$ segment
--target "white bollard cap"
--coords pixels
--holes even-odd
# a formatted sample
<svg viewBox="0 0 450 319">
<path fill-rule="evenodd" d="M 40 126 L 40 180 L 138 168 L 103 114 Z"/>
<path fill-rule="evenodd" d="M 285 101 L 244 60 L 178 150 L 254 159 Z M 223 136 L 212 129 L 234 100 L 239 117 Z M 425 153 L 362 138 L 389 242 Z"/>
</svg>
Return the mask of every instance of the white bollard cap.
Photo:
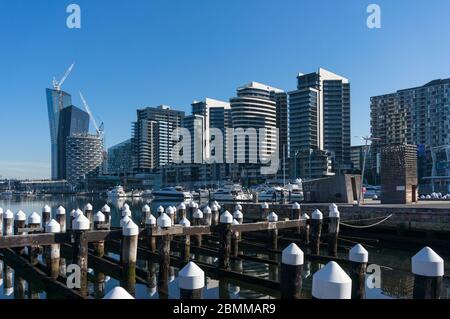
<svg viewBox="0 0 450 319">
<path fill-rule="evenodd" d="M 124 288 L 118 286 L 118 287 L 113 288 L 108 294 L 107 293 L 103 299 L 136 299 L 128 293 Z"/>
<path fill-rule="evenodd" d="M 196 209 L 195 210 L 193 214 L 193 217 L 199 219 L 203 218 L 203 212 L 199 209 L 198 208 Z"/>
<path fill-rule="evenodd" d="M 198 203 L 194 202 L 193 204 L 193 208 L 199 208 L 199 207 Z"/>
<path fill-rule="evenodd" d="M 220 223 L 227 224 L 232 224 L 233 222 L 233 217 L 229 211 L 226 211 L 220 215 Z"/>
<path fill-rule="evenodd" d="M 235 205 L 235 210 L 238 211 L 242 211 L 242 206 L 240 204 L 236 204 L 238 205 Z"/>
<path fill-rule="evenodd" d="M 429 247 L 425 247 L 414 256 L 412 258 L 412 271 L 415 275 L 419 275 L 429 277 L 440 277 L 444 275 L 444 260 L 435 252 Z"/>
<path fill-rule="evenodd" d="M 179 204 L 178 209 L 179 210 L 185 210 L 186 208 L 185 202 L 184 204 L 183 202 Z"/>
<path fill-rule="evenodd" d="M 318 271 L 313 275 L 312 292 L 313 297 L 320 299 L 351 299 L 352 280 L 339 265 L 335 261 L 331 261 L 323 268 Z"/>
<path fill-rule="evenodd" d="M 243 218 L 243 214 L 240 210 L 236 210 L 233 215 L 234 218 L 237 219 Z"/>
<path fill-rule="evenodd" d="M 240 225 L 240 223 L 235 219 L 233 219 L 233 225 Z"/>
<path fill-rule="evenodd" d="M 126 216 L 131 217 L 132 214 L 130 209 L 128 207 L 126 210 L 125 208 L 122 212 L 122 217 Z"/>
<path fill-rule="evenodd" d="M 312 219 L 315 220 L 321 220 L 323 219 L 323 215 L 321 211 L 317 209 L 312 213 Z"/>
<path fill-rule="evenodd" d="M 208 206 L 206 206 L 203 211 L 203 213 L 208 215 L 212 213 L 212 211 L 210 207 Z"/>
<path fill-rule="evenodd" d="M 301 207 L 299 203 L 295 202 L 292 206 L 292 209 L 297 210 L 299 210 Z"/>
<path fill-rule="evenodd" d="M 86 203 L 85 210 L 86 211 L 92 211 L 93 210 L 93 206 L 89 203 L 87 205 Z"/>
<path fill-rule="evenodd" d="M 349 260 L 353 262 L 362 263 L 367 263 L 368 261 L 368 251 L 360 244 L 356 244 L 349 252 Z"/>
<path fill-rule="evenodd" d="M 157 220 L 157 226 L 161 228 L 168 228 L 172 226 L 172 221 L 170 217 L 166 214 L 164 213 L 163 212 Z"/>
<path fill-rule="evenodd" d="M 145 224 L 148 225 L 156 225 L 156 219 L 151 213 L 150 216 L 146 219 Z"/>
<path fill-rule="evenodd" d="M 59 223 L 54 219 L 52 219 L 45 227 L 45 232 L 48 233 L 57 233 L 61 232 L 61 228 Z"/>
<path fill-rule="evenodd" d="M 124 225 L 126 225 L 131 218 L 130 217 L 126 215 L 126 216 L 123 217 L 120 221 L 120 227 L 124 227 Z"/>
<path fill-rule="evenodd" d="M 51 210 L 50 206 L 46 205 L 43 207 L 43 212 L 50 213 L 51 211 Z"/>
<path fill-rule="evenodd" d="M 265 209 L 269 209 L 269 204 L 266 202 L 265 201 L 262 205 L 262 208 Z"/>
<path fill-rule="evenodd" d="M 110 208 L 106 203 L 102 208 L 101 211 L 104 213 L 109 213 L 111 209 Z"/>
<path fill-rule="evenodd" d="M 4 214 L 4 219 L 13 219 L 14 217 L 14 215 L 11 210 L 8 209 Z"/>
<path fill-rule="evenodd" d="M 219 211 L 221 209 L 221 205 L 216 201 L 213 202 L 217 207 Z"/>
<path fill-rule="evenodd" d="M 131 219 L 123 226 L 122 231 L 122 235 L 125 236 L 137 236 L 139 233 L 139 228 Z"/>
<path fill-rule="evenodd" d="M 217 212 L 219 209 L 218 207 L 214 202 L 211 206 L 211 211 Z"/>
<path fill-rule="evenodd" d="M 180 220 L 179 224 L 184 227 L 190 227 L 191 225 L 190 221 L 186 218 L 184 218 Z"/>
<path fill-rule="evenodd" d="M 200 289 L 204 287 L 205 281 L 204 271 L 198 266 L 193 262 L 189 262 L 184 268 L 180 270 L 179 274 L 179 279 L 178 284 L 180 289 L 193 290 Z"/>
<path fill-rule="evenodd" d="M 31 224 L 41 224 L 41 216 L 35 212 L 33 212 L 28 218 L 28 223 Z"/>
<path fill-rule="evenodd" d="M 274 212 L 271 213 L 267 216 L 267 220 L 270 222 L 277 222 L 278 220 L 278 215 Z"/>
<path fill-rule="evenodd" d="M 282 263 L 288 265 L 298 266 L 299 265 L 303 265 L 304 261 L 304 254 L 302 250 L 294 243 L 292 243 L 286 248 L 282 251 Z"/>
<path fill-rule="evenodd" d="M 125 203 L 122 208 L 122 210 L 129 210 L 130 208 L 128 204 L 126 203 Z"/>
<path fill-rule="evenodd" d="M 72 222 L 72 229 L 77 230 L 89 230 L 90 228 L 90 222 L 88 218 L 82 214 L 77 215 L 75 218 Z"/>
<path fill-rule="evenodd" d="M 0 215 L 4 214 L 3 213 L 3 210 L 0 206 Z"/>
<path fill-rule="evenodd" d="M 142 212 L 146 213 L 150 212 L 150 208 L 147 204 L 143 206 L 142 211 Z"/>
<path fill-rule="evenodd" d="M 333 203 L 329 205 L 329 217 L 334 218 L 338 218 L 340 217 L 340 213 L 338 209 L 338 206 L 335 204 Z"/>
<path fill-rule="evenodd" d="M 306 220 L 310 219 L 309 215 L 307 213 L 303 213 L 305 214 L 302 214 L 301 218 L 302 216 L 302 219 L 308 219 Z"/>
<path fill-rule="evenodd" d="M 85 215 L 83 213 L 80 209 L 78 209 L 74 212 L 74 216 L 75 218 L 81 215 Z"/>
<path fill-rule="evenodd" d="M 160 205 L 157 209 L 157 212 L 162 214 L 164 212 L 164 208 L 161 206 Z"/>
<path fill-rule="evenodd" d="M 18 221 L 25 221 L 26 219 L 26 214 L 21 210 L 20 210 L 16 213 L 15 218 L 15 220 Z"/>
<path fill-rule="evenodd" d="M 94 216 L 94 222 L 105 222 L 105 215 L 103 213 L 99 211 L 100 212 L 97 212 Z"/>
<path fill-rule="evenodd" d="M 170 217 L 170 215 L 174 215 L 176 210 L 171 206 L 169 206 L 166 211 L 166 212 Z"/>
<path fill-rule="evenodd" d="M 70 213 L 70 216 L 73 217 L 75 216 L 76 210 L 72 209 Z"/>
<path fill-rule="evenodd" d="M 56 211 L 56 215 L 64 215 L 66 214 L 66 210 L 63 206 L 59 206 Z"/>
<path fill-rule="evenodd" d="M 193 208 L 195 203 L 192 199 L 190 202 L 189 200 L 189 207 Z"/>
</svg>

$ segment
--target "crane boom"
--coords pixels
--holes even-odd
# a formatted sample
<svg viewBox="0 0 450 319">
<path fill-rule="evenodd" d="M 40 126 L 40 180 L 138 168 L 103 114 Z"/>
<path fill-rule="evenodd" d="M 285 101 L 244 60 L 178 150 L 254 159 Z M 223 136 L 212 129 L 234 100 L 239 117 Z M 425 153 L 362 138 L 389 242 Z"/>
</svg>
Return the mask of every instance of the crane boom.
<svg viewBox="0 0 450 319">
<path fill-rule="evenodd" d="M 73 69 L 75 65 L 75 63 L 72 63 L 65 73 L 61 80 L 59 82 L 54 79 L 53 82 L 54 88 L 59 91 L 60 91 L 63 84 L 66 80 L 70 74 Z"/>
<path fill-rule="evenodd" d="M 98 134 L 100 134 L 102 131 L 98 126 L 96 122 L 84 97 L 81 92 L 79 94 L 85 109 L 93 123 L 94 126 L 97 133 Z"/>
</svg>

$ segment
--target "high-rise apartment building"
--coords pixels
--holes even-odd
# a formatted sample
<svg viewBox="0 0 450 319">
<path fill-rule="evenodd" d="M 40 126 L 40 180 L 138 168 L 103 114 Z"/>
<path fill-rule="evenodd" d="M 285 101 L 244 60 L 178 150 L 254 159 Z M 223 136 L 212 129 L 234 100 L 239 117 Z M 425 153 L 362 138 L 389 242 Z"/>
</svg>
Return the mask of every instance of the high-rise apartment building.
<svg viewBox="0 0 450 319">
<path fill-rule="evenodd" d="M 135 161 L 134 165 L 136 170 L 143 172 L 147 172 L 162 166 L 167 165 L 172 163 L 172 150 L 176 142 L 172 140 L 173 132 L 175 129 L 180 128 L 184 117 L 184 112 L 171 109 L 169 106 L 162 105 L 155 108 L 149 107 L 143 109 L 137 110 L 137 121 L 133 123 L 133 134 Z"/>
<path fill-rule="evenodd" d="M 413 88 L 400 90 L 394 93 L 371 97 L 371 132 L 373 137 L 381 138 L 373 144 L 375 154 L 380 154 L 380 147 L 397 144 L 411 144 L 418 146 L 418 167 L 419 181 L 425 178 L 442 180 L 441 176 L 433 176 L 433 167 L 450 165 L 450 162 L 434 163 L 432 154 L 450 144 L 450 79 L 434 80 L 422 86 Z M 450 184 L 450 180 L 444 183 Z"/>
<path fill-rule="evenodd" d="M 104 160 L 103 147 L 103 137 L 100 135 L 95 135 L 87 133 L 82 133 L 80 134 L 74 134 L 68 137 L 66 141 L 66 156 L 67 168 L 66 170 L 67 180 L 73 187 L 78 188 L 85 182 L 88 177 L 100 175 L 102 169 L 102 165 Z"/>
<path fill-rule="evenodd" d="M 133 172 L 133 139 L 129 139 L 125 141 L 109 148 L 107 155 L 108 159 L 107 163 L 108 167 L 108 174 L 129 174 Z"/>
<path fill-rule="evenodd" d="M 321 68 L 317 72 L 306 74 L 299 74 L 297 78 L 297 90 L 289 92 L 289 150 L 291 158 L 296 158 L 301 152 L 313 152 L 313 150 L 321 150 L 331 154 L 334 172 L 338 174 L 351 169 L 350 150 L 351 143 L 350 122 L 350 84 L 348 79 Z M 328 161 L 324 161 L 324 172 L 328 172 Z"/>
</svg>

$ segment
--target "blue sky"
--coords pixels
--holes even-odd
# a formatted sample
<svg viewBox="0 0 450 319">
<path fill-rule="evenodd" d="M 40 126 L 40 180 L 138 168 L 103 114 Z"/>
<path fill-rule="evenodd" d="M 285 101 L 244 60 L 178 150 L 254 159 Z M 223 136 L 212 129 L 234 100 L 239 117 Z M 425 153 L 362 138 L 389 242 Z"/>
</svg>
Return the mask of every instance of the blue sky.
<svg viewBox="0 0 450 319">
<path fill-rule="evenodd" d="M 392 92 L 398 89 L 422 85 L 433 79 L 450 77 L 450 1 L 442 0 L 414 1 L 349 0 L 345 1 L 263 0 L 132 0 L 128 1 L 82 0 L 62 1 L 0 0 L 0 176 L 9 177 L 49 178 L 50 174 L 50 147 L 45 88 L 50 86 L 53 76 L 61 77 L 71 62 L 77 62 L 74 71 L 63 87 L 74 96 L 74 104 L 80 106 L 78 91 L 82 91 L 97 119 L 105 122 L 108 147 L 130 137 L 131 125 L 138 107 L 166 104 L 190 112 L 191 101 L 209 97 L 227 100 L 235 94 L 236 87 L 251 81 L 257 81 L 288 90 L 295 89 L 297 72 L 312 72 L 323 67 L 350 79 L 352 87 L 352 136 L 366 135 L 370 132 L 369 103 L 370 96 Z M 66 7 L 71 3 L 80 4 L 82 11 L 82 30 L 71 30 L 66 27 Z M 382 29 L 371 30 L 366 27 L 366 8 L 371 3 L 380 4 L 382 11 Z M 353 144 L 359 144 L 359 139 L 353 138 Z"/>
</svg>

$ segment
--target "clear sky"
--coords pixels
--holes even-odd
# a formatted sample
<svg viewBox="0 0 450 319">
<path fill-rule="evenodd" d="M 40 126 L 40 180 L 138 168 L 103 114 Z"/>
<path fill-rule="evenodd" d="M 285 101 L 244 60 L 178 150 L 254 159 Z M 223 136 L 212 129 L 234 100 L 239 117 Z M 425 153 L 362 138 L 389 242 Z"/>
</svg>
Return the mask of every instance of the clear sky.
<svg viewBox="0 0 450 319">
<path fill-rule="evenodd" d="M 369 96 L 389 93 L 398 89 L 422 85 L 433 79 L 450 77 L 450 0 L 413 1 L 409 0 L 348 0 L 344 1 L 298 0 L 133 0 L 125 1 L 83 0 L 62 1 L 58 0 L 0 0 L 0 176 L 9 177 L 49 178 L 50 174 L 50 141 L 44 88 L 50 87 L 53 76 L 60 78 L 71 63 L 76 62 L 74 70 L 62 89 L 73 94 L 75 105 L 82 106 L 77 92 L 82 91 L 98 121 L 105 122 L 108 147 L 130 137 L 136 108 L 165 104 L 190 112 L 190 102 L 208 97 L 227 100 L 234 95 L 237 87 L 251 81 L 258 81 L 290 91 L 296 87 L 296 74 L 316 71 L 321 66 L 351 80 L 353 145 L 360 144 L 360 139 L 353 137 L 369 134 L 370 128 Z M 81 5 L 82 30 L 66 28 L 66 8 L 71 2 Z M 366 8 L 371 2 L 381 5 L 382 29 L 368 29 Z"/>
</svg>

